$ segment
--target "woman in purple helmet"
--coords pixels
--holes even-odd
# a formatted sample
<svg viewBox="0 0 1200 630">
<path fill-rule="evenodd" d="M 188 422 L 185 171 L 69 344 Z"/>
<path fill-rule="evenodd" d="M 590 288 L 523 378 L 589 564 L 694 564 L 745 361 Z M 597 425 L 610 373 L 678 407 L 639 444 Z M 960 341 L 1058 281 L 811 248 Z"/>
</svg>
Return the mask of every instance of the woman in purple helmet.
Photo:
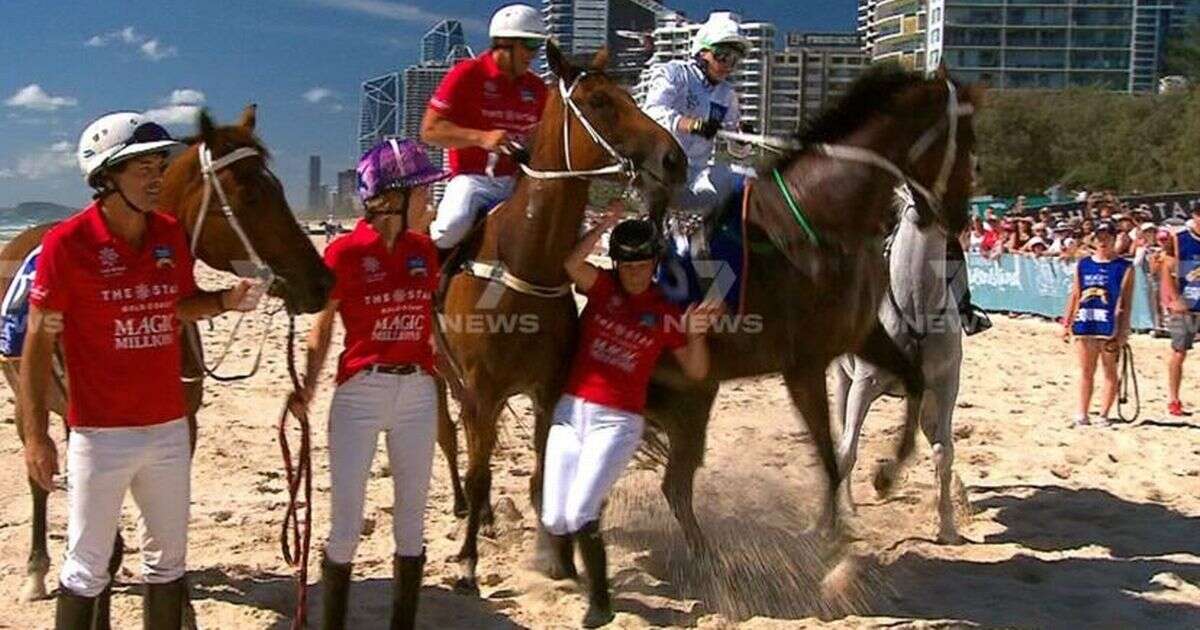
<svg viewBox="0 0 1200 630">
<path fill-rule="evenodd" d="M 372 147 L 358 165 L 358 191 L 367 213 L 351 232 L 333 241 L 325 250 L 325 261 L 337 280 L 329 302 L 317 318 L 308 339 L 307 366 L 302 390 L 292 393 L 291 408 L 301 413 L 312 398 L 331 340 L 335 315 L 339 315 L 345 328 L 345 349 L 339 357 L 335 390 L 328 423 L 331 484 L 331 528 L 322 559 L 323 605 L 322 629 L 345 628 L 352 560 L 362 531 L 366 483 L 380 433 L 385 433 L 394 489 L 393 537 L 395 545 L 391 628 L 413 628 L 424 562 L 423 524 L 436 434 L 436 391 L 434 382 L 433 297 L 438 285 L 437 251 L 418 223 L 427 217 L 428 185 L 449 176 L 431 165 L 421 145 L 409 140 L 389 140 Z"/>
</svg>

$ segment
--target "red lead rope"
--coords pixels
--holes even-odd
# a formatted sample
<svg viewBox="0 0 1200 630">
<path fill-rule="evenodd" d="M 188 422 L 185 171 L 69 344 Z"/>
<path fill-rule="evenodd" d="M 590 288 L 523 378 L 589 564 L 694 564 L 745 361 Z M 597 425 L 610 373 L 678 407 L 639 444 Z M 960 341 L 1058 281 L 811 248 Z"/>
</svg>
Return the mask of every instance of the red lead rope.
<svg viewBox="0 0 1200 630">
<path fill-rule="evenodd" d="M 307 580 L 312 518 L 312 477 L 310 427 L 307 413 L 291 414 L 286 401 L 278 425 L 278 435 L 285 468 L 289 500 L 283 520 L 281 535 L 282 554 L 286 562 L 297 570 L 297 604 L 291 627 L 294 630 L 305 628 L 307 619 Z M 295 391 L 300 390 L 300 381 L 296 370 L 294 353 L 295 337 L 295 317 L 289 316 L 287 343 L 287 369 Z M 297 459 L 293 460 L 291 447 L 288 437 L 288 417 L 295 415 L 300 431 L 300 442 Z M 303 520 L 299 515 L 303 508 Z M 301 487 L 304 494 L 300 498 Z"/>
</svg>

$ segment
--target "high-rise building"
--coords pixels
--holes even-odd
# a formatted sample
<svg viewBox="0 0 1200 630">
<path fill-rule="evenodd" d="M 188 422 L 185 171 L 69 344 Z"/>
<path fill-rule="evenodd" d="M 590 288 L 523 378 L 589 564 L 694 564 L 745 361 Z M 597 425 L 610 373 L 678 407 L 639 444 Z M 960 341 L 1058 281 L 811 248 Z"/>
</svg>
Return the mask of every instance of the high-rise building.
<svg viewBox="0 0 1200 630">
<path fill-rule="evenodd" d="M 422 37 L 422 63 L 439 63 L 444 62 L 449 54 L 457 47 L 466 47 L 466 41 L 462 25 L 458 20 L 443 20 L 437 24 Z"/>
<path fill-rule="evenodd" d="M 403 73 L 402 110 L 400 116 L 400 136 L 420 141 L 420 129 L 429 100 L 452 67 L 460 61 L 473 57 L 475 53 L 465 44 L 453 44 L 444 57 L 435 61 L 427 61 L 407 67 Z M 426 145 L 427 152 L 432 163 L 439 168 L 446 164 L 445 152 L 440 148 Z M 444 184 L 434 184 L 433 191 L 434 202 L 440 201 L 444 188 Z"/>
<path fill-rule="evenodd" d="M 768 22 L 743 22 L 738 14 L 730 14 L 733 19 L 740 22 L 742 34 L 750 40 L 751 48 L 739 64 L 729 80 L 738 94 L 742 121 L 749 124 L 759 131 L 770 128 L 768 96 L 776 33 L 775 25 Z M 660 16 L 653 34 L 655 51 L 648 66 L 641 74 L 642 80 L 634 91 L 634 96 L 641 102 L 645 95 L 645 82 L 650 66 L 673 60 L 689 59 L 691 55 L 691 42 L 701 26 L 677 13 Z"/>
<path fill-rule="evenodd" d="M 362 85 L 362 95 L 358 141 L 360 152 L 365 152 L 380 141 L 387 138 L 400 136 L 401 130 L 403 102 L 401 87 L 401 79 L 399 73 L 390 73 L 365 81 Z"/>
<path fill-rule="evenodd" d="M 340 214 L 348 214 L 353 213 L 356 207 L 357 195 L 357 173 L 356 169 L 347 169 L 337 172 L 337 187 L 335 195 L 335 201 L 331 210 Z"/>
<path fill-rule="evenodd" d="M 543 0 L 543 15 L 549 33 L 561 49 L 569 55 L 591 55 L 607 45 L 610 54 L 609 75 L 627 87 L 632 87 L 637 81 L 652 53 L 647 36 L 655 28 L 657 16 L 667 13 L 667 9 L 660 3 L 652 0 Z M 544 61 L 539 67 L 544 69 Z"/>
<path fill-rule="evenodd" d="M 1056 89 L 1074 86 L 1098 86 L 1116 91 L 1139 92 L 1155 91 L 1160 78 L 1166 41 L 1177 0 L 1062 0 L 1034 5 L 1018 0 L 1001 0 L 985 6 L 971 0 L 928 0 L 927 55 L 925 69 L 934 70 L 943 60 L 956 77 L 970 81 L 983 81 L 998 89 Z"/>
<path fill-rule="evenodd" d="M 791 134 L 801 129 L 805 121 L 814 117 L 827 105 L 846 92 L 848 87 L 870 64 L 869 56 L 863 51 L 861 38 L 853 33 L 788 33 L 784 50 L 775 53 L 771 70 L 769 95 L 770 125 L 769 132 L 775 134 Z"/>
<path fill-rule="evenodd" d="M 926 67 L 926 12 L 927 0 L 859 0 L 858 11 L 858 31 L 863 41 L 864 50 L 870 55 L 873 61 L 889 61 L 898 63 L 908 68 L 918 70 Z M 1008 0 L 993 0 L 1000 4 Z"/>
<path fill-rule="evenodd" d="M 319 212 L 324 210 L 324 206 L 321 188 L 321 158 L 317 155 L 312 155 L 309 159 L 308 200 L 308 210 L 311 212 Z"/>
</svg>

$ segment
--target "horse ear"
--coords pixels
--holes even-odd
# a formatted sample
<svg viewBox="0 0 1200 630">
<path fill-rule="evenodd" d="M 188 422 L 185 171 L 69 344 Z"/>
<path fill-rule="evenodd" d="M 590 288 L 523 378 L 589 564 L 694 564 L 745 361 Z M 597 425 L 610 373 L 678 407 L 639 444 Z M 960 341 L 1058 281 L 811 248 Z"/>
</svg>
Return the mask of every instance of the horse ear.
<svg viewBox="0 0 1200 630">
<path fill-rule="evenodd" d="M 211 142 L 215 135 L 216 130 L 216 126 L 206 109 L 201 109 L 198 118 L 199 136 L 206 142 Z"/>
<path fill-rule="evenodd" d="M 252 103 L 246 106 L 241 115 L 237 124 L 249 131 L 253 131 L 256 123 L 256 104 Z"/>
<path fill-rule="evenodd" d="M 595 71 L 601 71 L 607 68 L 609 61 L 610 55 L 608 47 L 604 46 L 595 54 L 590 64 L 591 69 Z"/>
<path fill-rule="evenodd" d="M 546 53 L 546 57 L 549 68 L 553 74 L 563 81 L 569 83 L 574 79 L 578 72 L 566 58 L 552 40 L 547 40 Z"/>
</svg>

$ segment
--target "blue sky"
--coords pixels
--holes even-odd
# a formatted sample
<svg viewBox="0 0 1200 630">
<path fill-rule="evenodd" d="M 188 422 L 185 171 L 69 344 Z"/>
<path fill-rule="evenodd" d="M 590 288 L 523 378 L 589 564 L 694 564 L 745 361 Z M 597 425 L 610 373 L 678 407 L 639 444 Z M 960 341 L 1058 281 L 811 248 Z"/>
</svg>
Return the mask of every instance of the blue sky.
<svg viewBox="0 0 1200 630">
<path fill-rule="evenodd" d="M 285 183 L 294 208 L 304 206 L 308 155 L 322 155 L 324 181 L 332 183 L 336 170 L 352 167 L 356 156 L 358 85 L 363 79 L 402 68 L 419 58 L 419 37 L 440 18 L 461 19 L 477 51 L 486 45 L 486 23 L 492 11 L 508 2 L 497 0 L 218 0 L 188 2 L 176 0 L 127 0 L 42 2 L 7 0 L 0 2 L 0 22 L 5 26 L 0 48 L 0 172 L 0 207 L 24 201 L 48 201 L 77 206 L 89 196 L 75 165 L 73 150 L 83 127 L 100 114 L 118 109 L 155 110 L 178 135 L 192 131 L 196 103 L 205 105 L 219 121 L 230 121 L 249 101 L 259 104 L 259 133 L 275 155 L 274 169 Z M 677 0 L 666 4 L 697 19 L 716 9 L 736 9 L 747 18 L 774 21 L 780 30 L 851 30 L 854 26 L 855 0 Z"/>
</svg>

